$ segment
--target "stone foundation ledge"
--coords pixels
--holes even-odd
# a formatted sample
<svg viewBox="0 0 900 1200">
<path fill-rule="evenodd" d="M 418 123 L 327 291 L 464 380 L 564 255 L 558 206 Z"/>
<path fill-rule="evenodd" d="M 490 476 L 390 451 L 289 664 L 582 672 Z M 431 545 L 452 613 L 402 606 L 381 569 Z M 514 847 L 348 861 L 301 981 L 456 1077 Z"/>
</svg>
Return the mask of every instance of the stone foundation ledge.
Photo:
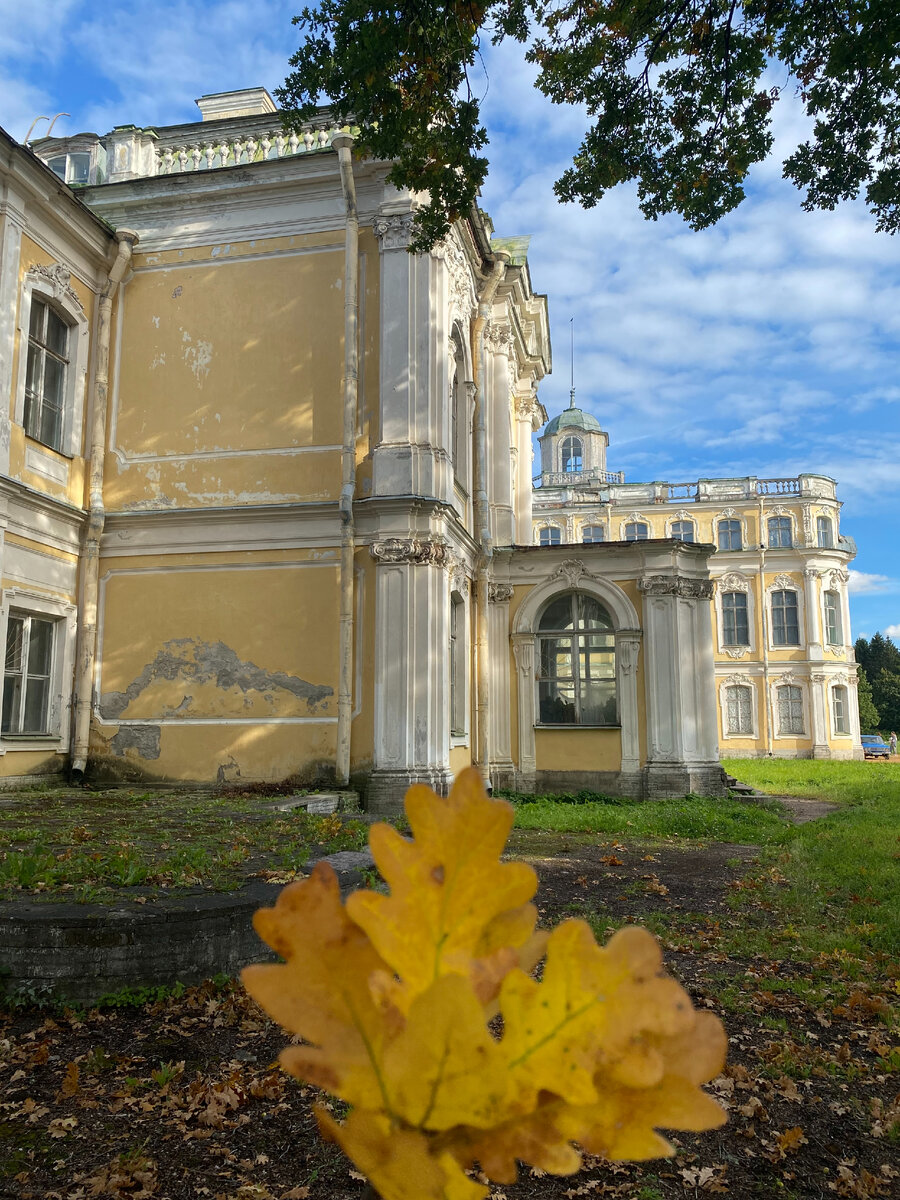
<svg viewBox="0 0 900 1200">
<path fill-rule="evenodd" d="M 131 988 L 201 982 L 218 974 L 236 975 L 244 965 L 274 957 L 252 928 L 252 916 L 258 908 L 273 905 L 282 885 L 251 881 L 233 893 L 197 892 L 172 896 L 161 893 L 157 902 L 138 904 L 123 895 L 108 905 L 23 901 L 0 902 L 0 988 L 9 996 L 90 1004 L 105 994 Z M 360 886 L 373 864 L 370 851 L 341 851 L 323 859 L 333 865 L 344 893 Z"/>
</svg>

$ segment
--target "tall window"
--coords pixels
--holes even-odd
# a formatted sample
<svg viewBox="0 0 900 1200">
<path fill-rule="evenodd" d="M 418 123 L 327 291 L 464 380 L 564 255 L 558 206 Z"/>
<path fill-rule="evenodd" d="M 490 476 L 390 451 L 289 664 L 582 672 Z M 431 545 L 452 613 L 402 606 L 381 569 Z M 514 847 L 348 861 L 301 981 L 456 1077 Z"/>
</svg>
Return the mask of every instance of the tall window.
<svg viewBox="0 0 900 1200">
<path fill-rule="evenodd" d="M 459 375 L 458 366 L 454 365 L 451 377 L 450 403 L 451 407 L 451 453 L 454 476 L 458 481 L 461 473 L 460 434 L 460 424 Z"/>
<path fill-rule="evenodd" d="M 724 592 L 721 597 L 723 626 L 722 635 L 722 645 L 727 646 L 749 646 L 749 630 L 747 594 L 739 592 Z"/>
<path fill-rule="evenodd" d="M 648 540 L 649 534 L 648 524 L 642 522 L 628 522 L 625 526 L 625 541 Z"/>
<path fill-rule="evenodd" d="M 823 548 L 832 549 L 834 545 L 833 538 L 833 529 L 831 519 L 820 515 L 817 519 L 817 539 L 819 548 Z"/>
<path fill-rule="evenodd" d="M 563 472 L 572 473 L 581 471 L 583 462 L 583 448 L 581 440 L 572 436 L 568 436 L 563 440 L 561 448 L 561 463 Z"/>
<path fill-rule="evenodd" d="M 832 694 L 833 729 L 835 734 L 848 734 L 849 728 L 847 710 L 847 688 L 841 685 L 833 686 Z"/>
<path fill-rule="evenodd" d="M 605 531 L 603 526 L 595 525 L 584 526 L 582 532 L 582 541 L 585 544 L 598 543 L 605 541 Z"/>
<path fill-rule="evenodd" d="M 24 615 L 10 615 L 8 621 L 2 706 L 2 732 L 16 734 L 36 734 L 49 733 L 50 699 L 53 641 L 53 622 Z"/>
<path fill-rule="evenodd" d="M 792 525 L 790 517 L 779 516 L 768 518 L 768 548 L 792 548 Z"/>
<path fill-rule="evenodd" d="M 553 599 L 544 612 L 538 625 L 537 646 L 539 723 L 554 725 L 615 725 L 617 721 L 615 666 L 615 641 L 612 621 L 606 609 L 594 598 L 582 593 L 569 593 Z"/>
<path fill-rule="evenodd" d="M 465 691 L 466 643 L 465 630 L 465 605 L 459 593 L 452 593 L 450 605 L 450 714 L 451 734 L 455 736 L 463 736 L 466 730 Z"/>
<path fill-rule="evenodd" d="M 687 542 L 695 542 L 695 526 L 693 521 L 687 520 L 673 522 L 671 532 L 671 537 Z"/>
<path fill-rule="evenodd" d="M 539 530 L 539 545 L 544 546 L 559 545 L 561 542 L 561 532 L 557 527 L 545 526 Z"/>
<path fill-rule="evenodd" d="M 31 306 L 25 393 L 24 422 L 26 434 L 57 451 L 62 447 L 62 419 L 65 393 L 66 373 L 69 363 L 68 351 L 69 329 L 57 313 L 44 301 L 33 297 Z"/>
<path fill-rule="evenodd" d="M 730 735 L 752 735 L 753 731 L 752 708 L 752 692 L 748 686 L 738 685 L 726 688 L 726 732 Z"/>
<path fill-rule="evenodd" d="M 771 599 L 772 625 L 772 638 L 774 646 L 795 646 L 800 644 L 799 631 L 797 592 L 791 590 L 777 590 L 772 592 Z"/>
<path fill-rule="evenodd" d="M 824 593 L 825 630 L 827 644 L 833 646 L 839 646 L 843 644 L 840 596 L 838 592 L 830 590 Z"/>
<path fill-rule="evenodd" d="M 797 734 L 803 734 L 804 730 L 802 700 L 802 695 L 800 687 L 784 685 L 776 688 L 778 723 L 778 733 L 783 736 Z"/>
<path fill-rule="evenodd" d="M 742 540 L 741 521 L 734 519 L 723 519 L 718 522 L 717 532 L 718 540 L 718 550 L 742 550 Z"/>
</svg>

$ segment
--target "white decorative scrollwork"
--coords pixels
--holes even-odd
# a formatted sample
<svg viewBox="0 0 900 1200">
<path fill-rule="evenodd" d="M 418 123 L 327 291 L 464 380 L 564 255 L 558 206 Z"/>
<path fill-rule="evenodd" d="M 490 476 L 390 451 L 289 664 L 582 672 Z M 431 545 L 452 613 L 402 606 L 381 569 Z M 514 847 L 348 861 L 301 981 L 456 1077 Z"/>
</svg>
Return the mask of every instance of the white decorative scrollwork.
<svg viewBox="0 0 900 1200">
<path fill-rule="evenodd" d="M 448 549 L 445 543 L 437 541 L 421 541 L 415 538 L 407 539 L 389 538 L 382 542 L 375 542 L 370 547 L 371 556 L 380 563 L 428 564 L 444 566 L 447 560 Z"/>
<path fill-rule="evenodd" d="M 36 264 L 31 265 L 26 275 L 26 280 L 31 280 L 37 282 L 42 290 L 49 292 L 58 301 L 66 299 L 77 307 L 80 312 L 84 315 L 84 310 L 77 294 L 71 286 L 71 272 L 61 264 L 57 263 L 51 266 Z"/>
<path fill-rule="evenodd" d="M 638 580 L 638 589 L 644 593 L 657 596 L 672 595 L 681 598 L 710 600 L 714 593 L 714 585 L 712 580 L 694 579 L 681 576 L 670 576 L 656 575 L 654 576 L 645 576 Z"/>
<path fill-rule="evenodd" d="M 736 592 L 749 593 L 751 587 L 750 582 L 746 577 L 739 573 L 735 572 L 730 572 L 719 578 L 717 582 L 720 591 L 727 592 Z"/>
<path fill-rule="evenodd" d="M 561 578 L 565 580 L 569 587 L 576 587 L 583 576 L 589 575 L 582 561 L 575 559 L 571 559 L 563 561 L 554 573 L 553 577 Z"/>
<path fill-rule="evenodd" d="M 504 603 L 509 602 L 512 598 L 514 591 L 512 585 L 501 583 L 489 583 L 488 592 L 489 601 L 493 603 Z"/>
<path fill-rule="evenodd" d="M 723 647 L 722 652 L 727 656 L 733 660 L 738 660 L 748 655 L 749 653 L 749 646 L 744 646 L 742 647 Z"/>
<path fill-rule="evenodd" d="M 410 244 L 414 216 L 411 212 L 397 214 L 377 216 L 373 222 L 373 231 L 381 242 L 382 250 L 391 250 L 406 249 Z"/>
<path fill-rule="evenodd" d="M 780 572 L 768 586 L 768 591 L 781 590 L 792 590 L 796 588 L 796 581 L 792 579 L 789 575 Z"/>
<path fill-rule="evenodd" d="M 432 255 L 445 262 L 449 277 L 451 306 L 455 308 L 460 317 L 467 319 L 474 310 L 477 302 L 472 274 L 468 261 L 455 236 L 452 232 L 446 239 L 432 250 Z"/>
</svg>

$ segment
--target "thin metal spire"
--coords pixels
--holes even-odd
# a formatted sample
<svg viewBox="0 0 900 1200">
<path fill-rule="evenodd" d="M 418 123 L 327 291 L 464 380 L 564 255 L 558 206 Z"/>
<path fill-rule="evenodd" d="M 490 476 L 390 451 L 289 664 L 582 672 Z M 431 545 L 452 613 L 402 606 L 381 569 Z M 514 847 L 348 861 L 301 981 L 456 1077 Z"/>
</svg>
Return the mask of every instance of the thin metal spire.
<svg viewBox="0 0 900 1200">
<path fill-rule="evenodd" d="M 570 393 L 570 401 L 569 408 L 574 410 L 575 406 L 574 360 L 574 317 L 570 317 L 570 360 L 571 370 Z"/>
</svg>

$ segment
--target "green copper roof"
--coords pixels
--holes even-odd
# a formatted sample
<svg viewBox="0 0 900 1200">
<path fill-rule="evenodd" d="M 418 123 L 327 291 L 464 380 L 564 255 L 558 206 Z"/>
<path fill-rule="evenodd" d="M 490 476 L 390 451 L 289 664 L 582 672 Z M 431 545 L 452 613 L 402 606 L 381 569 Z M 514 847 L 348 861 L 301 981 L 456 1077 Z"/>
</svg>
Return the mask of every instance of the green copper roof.
<svg viewBox="0 0 900 1200">
<path fill-rule="evenodd" d="M 573 428 L 580 429 L 586 432 L 602 432 L 599 422 L 592 416 L 577 408 L 573 407 L 565 410 L 549 422 L 546 427 L 543 436 L 557 433 L 561 428 Z"/>
<path fill-rule="evenodd" d="M 510 255 L 510 266 L 521 266 L 525 264 L 530 241 L 530 234 L 520 236 L 502 237 L 492 236 L 490 243 L 492 251 L 504 253 Z"/>
</svg>

